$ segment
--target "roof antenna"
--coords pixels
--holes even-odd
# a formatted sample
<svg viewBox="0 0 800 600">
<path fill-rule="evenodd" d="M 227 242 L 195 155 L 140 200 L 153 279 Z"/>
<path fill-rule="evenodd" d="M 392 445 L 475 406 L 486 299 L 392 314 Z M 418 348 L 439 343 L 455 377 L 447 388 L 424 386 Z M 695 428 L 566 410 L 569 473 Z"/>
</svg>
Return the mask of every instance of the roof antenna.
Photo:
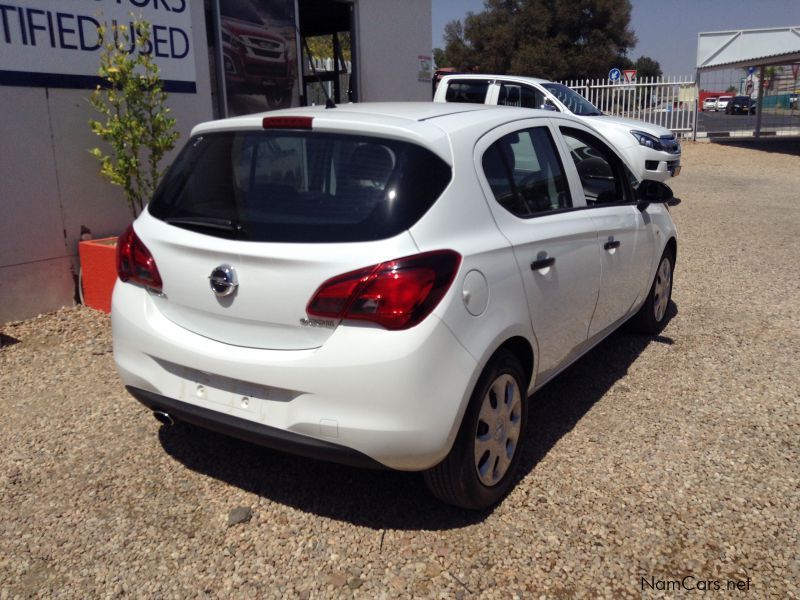
<svg viewBox="0 0 800 600">
<path fill-rule="evenodd" d="M 306 37 L 301 34 L 298 30 L 304 46 L 314 77 L 320 85 L 326 98 L 325 108 L 328 109 L 336 108 L 337 106 L 331 98 L 316 69 L 313 58 Z"/>
</svg>

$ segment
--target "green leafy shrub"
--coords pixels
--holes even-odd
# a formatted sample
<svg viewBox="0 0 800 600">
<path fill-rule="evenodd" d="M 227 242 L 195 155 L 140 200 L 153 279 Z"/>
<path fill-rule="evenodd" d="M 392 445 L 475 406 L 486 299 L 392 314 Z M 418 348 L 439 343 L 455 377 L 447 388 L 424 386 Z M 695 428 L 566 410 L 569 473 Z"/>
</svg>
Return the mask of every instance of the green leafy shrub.
<svg viewBox="0 0 800 600">
<path fill-rule="evenodd" d="M 164 90 L 159 68 L 152 58 L 151 30 L 148 22 L 134 19 L 130 27 L 123 25 L 101 26 L 98 31 L 103 42 L 98 73 L 105 85 L 97 87 L 90 97 L 90 103 L 103 116 L 103 120 L 89 120 L 92 131 L 108 144 L 107 151 L 97 147 L 89 150 L 101 163 L 100 173 L 113 184 L 120 186 L 134 218 L 139 214 L 154 192 L 163 171 L 158 168 L 163 155 L 173 149 L 180 133 L 174 130 L 176 120 L 169 115 L 170 109 L 166 106 L 167 94 Z"/>
</svg>

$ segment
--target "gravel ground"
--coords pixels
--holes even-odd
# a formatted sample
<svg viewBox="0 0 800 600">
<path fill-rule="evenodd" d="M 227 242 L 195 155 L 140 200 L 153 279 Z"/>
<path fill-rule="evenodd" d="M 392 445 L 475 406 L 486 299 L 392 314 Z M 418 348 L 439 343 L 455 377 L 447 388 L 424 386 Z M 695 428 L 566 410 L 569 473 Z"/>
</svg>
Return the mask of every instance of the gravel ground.
<svg viewBox="0 0 800 600">
<path fill-rule="evenodd" d="M 798 598 L 800 577 L 800 474 L 798 450 L 800 380 L 797 257 L 800 252 L 800 153 L 797 143 L 781 145 L 787 153 L 730 145 L 686 144 L 683 174 L 671 183 L 682 203 L 673 210 L 680 236 L 672 319 L 656 340 L 618 332 L 534 397 L 518 485 L 500 505 L 486 514 L 472 514 L 436 504 L 416 474 L 364 471 L 283 455 L 183 425 L 164 429 L 124 391 L 113 368 L 108 317 L 81 306 L 1 327 L 0 380 L 0 598 L 44 596 L 231 597 L 451 597 L 592 598 L 692 596 L 678 582 L 715 595 Z M 748 588 L 729 592 L 728 581 Z"/>
</svg>

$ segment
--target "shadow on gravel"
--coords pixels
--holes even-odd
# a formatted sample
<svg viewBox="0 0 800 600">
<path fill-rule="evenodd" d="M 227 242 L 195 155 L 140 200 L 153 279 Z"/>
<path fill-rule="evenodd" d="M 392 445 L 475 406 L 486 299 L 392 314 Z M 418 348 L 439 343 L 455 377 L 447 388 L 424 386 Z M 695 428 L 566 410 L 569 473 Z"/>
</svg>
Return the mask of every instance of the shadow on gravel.
<svg viewBox="0 0 800 600">
<path fill-rule="evenodd" d="M 0 332 L 0 347 L 10 346 L 15 344 L 20 343 L 20 340 L 4 334 Z"/>
<path fill-rule="evenodd" d="M 492 512 L 471 512 L 444 505 L 429 495 L 420 474 L 360 469 L 308 459 L 267 449 L 182 423 L 170 428 L 162 427 L 159 431 L 159 440 L 166 452 L 186 467 L 272 501 L 318 515 L 376 529 L 421 530 L 443 530 L 463 527 L 483 521 Z M 533 396 L 530 401 L 527 440 L 522 449 L 518 480 L 526 476 L 549 451 L 627 371 L 646 346 L 651 342 L 672 344 L 672 340 L 663 336 L 649 337 L 630 334 L 623 330 L 615 333 Z M 667 313 L 670 319 L 678 313 L 675 304 L 671 303 Z"/>
<path fill-rule="evenodd" d="M 766 152 L 800 156 L 800 137 L 784 138 L 767 137 L 757 140 L 753 139 L 744 141 L 731 141 L 720 139 L 713 140 L 713 143 L 723 146 L 727 146 L 748 149 L 757 150 Z"/>
<path fill-rule="evenodd" d="M 616 382 L 625 376 L 630 366 L 650 343 L 673 345 L 674 341 L 667 336 L 659 335 L 652 337 L 629 333 L 624 327 L 617 331 L 531 397 L 528 418 L 527 441 L 524 445 L 518 472 L 518 480 L 524 478 L 544 457 L 555 444 L 579 422 Z M 677 305 L 671 300 L 667 310 L 668 322 L 678 314 Z"/>
</svg>

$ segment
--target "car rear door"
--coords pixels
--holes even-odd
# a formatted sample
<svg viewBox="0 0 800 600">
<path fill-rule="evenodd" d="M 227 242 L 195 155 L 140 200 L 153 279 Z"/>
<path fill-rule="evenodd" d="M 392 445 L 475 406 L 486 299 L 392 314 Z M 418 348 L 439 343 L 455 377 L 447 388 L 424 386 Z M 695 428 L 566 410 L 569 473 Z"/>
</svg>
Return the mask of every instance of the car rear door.
<svg viewBox="0 0 800 600">
<path fill-rule="evenodd" d="M 476 144 L 475 161 L 488 203 L 499 229 L 511 243 L 527 297 L 531 322 L 537 342 L 538 381 L 542 382 L 556 373 L 585 343 L 599 291 L 601 279 L 595 222 L 585 210 L 576 210 L 583 200 L 572 198 L 565 170 L 547 120 L 538 119 L 513 123 L 494 130 Z"/>
</svg>

